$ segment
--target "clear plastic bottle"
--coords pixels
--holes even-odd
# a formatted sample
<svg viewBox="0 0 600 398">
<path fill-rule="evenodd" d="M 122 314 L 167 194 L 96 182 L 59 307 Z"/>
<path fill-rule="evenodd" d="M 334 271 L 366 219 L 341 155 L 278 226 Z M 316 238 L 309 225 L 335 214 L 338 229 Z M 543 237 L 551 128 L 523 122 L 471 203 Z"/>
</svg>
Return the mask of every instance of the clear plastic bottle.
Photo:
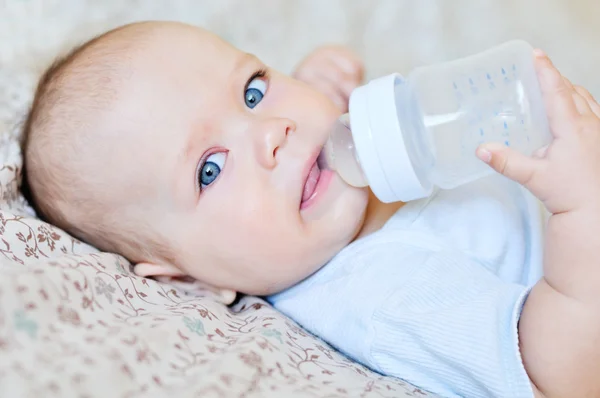
<svg viewBox="0 0 600 398">
<path fill-rule="evenodd" d="M 476 55 L 441 64 L 417 68 L 405 79 L 396 74 L 376 79 L 357 89 L 351 95 L 349 113 L 341 118 L 334 128 L 323 153 L 328 165 L 336 170 L 345 181 L 354 186 L 370 186 L 376 196 L 384 202 L 408 201 L 429 196 L 434 186 L 450 189 L 477 179 L 494 172 L 475 156 L 476 148 L 484 142 L 500 142 L 528 155 L 552 141 L 533 61 L 533 48 L 525 41 L 512 41 Z"/>
</svg>

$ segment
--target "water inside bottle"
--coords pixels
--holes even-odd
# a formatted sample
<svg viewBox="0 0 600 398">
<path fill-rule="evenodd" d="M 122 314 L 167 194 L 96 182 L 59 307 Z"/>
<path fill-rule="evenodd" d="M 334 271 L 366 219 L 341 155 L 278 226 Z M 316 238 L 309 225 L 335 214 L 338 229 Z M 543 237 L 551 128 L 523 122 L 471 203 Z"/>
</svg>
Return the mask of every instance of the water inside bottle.
<svg viewBox="0 0 600 398">
<path fill-rule="evenodd" d="M 364 187 L 368 185 L 367 180 L 362 170 L 357 154 L 350 126 L 348 114 L 344 114 L 334 124 L 331 130 L 329 139 L 318 157 L 318 161 L 319 167 L 324 168 L 331 169 L 337 172 L 344 181 L 348 184 L 355 187 Z"/>
<path fill-rule="evenodd" d="M 411 75 L 410 83 L 420 106 L 422 126 L 434 154 L 435 164 L 432 168 L 431 177 L 439 187 L 449 189 L 491 173 L 491 169 L 475 156 L 476 148 L 485 142 L 497 142 L 514 148 L 528 155 L 551 140 L 536 75 L 533 66 L 532 55 L 529 50 L 516 51 L 507 46 L 504 52 L 496 50 L 493 54 L 484 54 L 487 58 L 468 58 L 451 64 L 421 68 Z"/>
</svg>

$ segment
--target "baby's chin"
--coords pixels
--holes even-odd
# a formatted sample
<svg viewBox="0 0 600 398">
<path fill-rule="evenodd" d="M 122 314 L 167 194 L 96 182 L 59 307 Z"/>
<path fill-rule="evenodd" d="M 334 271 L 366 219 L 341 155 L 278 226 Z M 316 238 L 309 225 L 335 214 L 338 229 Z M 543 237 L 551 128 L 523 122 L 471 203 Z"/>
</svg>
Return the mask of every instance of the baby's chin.
<svg viewBox="0 0 600 398">
<path fill-rule="evenodd" d="M 349 187 L 348 191 L 331 208 L 322 210 L 319 218 L 315 215 L 312 221 L 305 221 L 306 232 L 301 244 L 294 243 L 297 241 L 287 241 L 291 246 L 279 252 L 281 256 L 275 262 L 272 256 L 261 263 L 273 265 L 272 271 L 267 278 L 275 277 L 271 281 L 263 286 L 259 295 L 275 294 L 292 286 L 318 271 L 325 266 L 347 246 L 354 241 L 362 229 L 365 218 L 368 199 L 368 190 Z"/>
<path fill-rule="evenodd" d="M 362 229 L 364 222 L 369 199 L 369 191 L 365 188 L 357 188 L 347 185 L 336 173 L 332 178 L 329 189 L 320 202 L 314 204 L 314 208 L 305 209 L 301 211 L 303 221 L 312 239 L 315 239 L 314 245 L 323 253 L 319 256 L 321 262 L 327 262 L 341 250 L 355 239 Z"/>
</svg>

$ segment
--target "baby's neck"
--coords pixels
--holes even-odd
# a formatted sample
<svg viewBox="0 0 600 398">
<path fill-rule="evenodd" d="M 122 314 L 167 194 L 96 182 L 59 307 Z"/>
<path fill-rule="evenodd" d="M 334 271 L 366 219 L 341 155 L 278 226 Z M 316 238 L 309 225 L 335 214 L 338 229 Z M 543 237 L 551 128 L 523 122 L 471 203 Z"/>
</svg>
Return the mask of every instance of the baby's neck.
<svg viewBox="0 0 600 398">
<path fill-rule="evenodd" d="M 383 203 L 375 197 L 371 191 L 369 193 L 369 201 L 367 206 L 364 223 L 361 229 L 355 239 L 358 239 L 368 235 L 382 228 L 387 221 L 405 204 L 401 202 L 391 203 Z"/>
</svg>

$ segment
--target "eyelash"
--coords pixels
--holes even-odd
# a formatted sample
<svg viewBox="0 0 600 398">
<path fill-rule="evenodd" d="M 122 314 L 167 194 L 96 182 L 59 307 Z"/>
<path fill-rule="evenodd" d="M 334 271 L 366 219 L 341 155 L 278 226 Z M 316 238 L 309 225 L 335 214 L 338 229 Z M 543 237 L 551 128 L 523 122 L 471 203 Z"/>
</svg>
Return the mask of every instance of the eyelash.
<svg viewBox="0 0 600 398">
<path fill-rule="evenodd" d="M 259 78 L 263 78 L 266 80 L 270 79 L 269 78 L 269 73 L 267 69 L 263 67 L 262 67 L 251 75 L 249 79 L 247 81 L 244 88 L 244 93 L 248 88 L 253 79 Z"/>
<path fill-rule="evenodd" d="M 217 148 L 219 147 L 208 150 L 204 153 L 200 159 L 194 175 L 195 179 L 195 184 L 197 192 L 200 193 L 210 187 L 202 188 L 199 179 L 200 173 L 205 164 L 210 156 L 219 153 L 223 153 L 227 156 L 228 151 L 223 148 Z"/>
</svg>

